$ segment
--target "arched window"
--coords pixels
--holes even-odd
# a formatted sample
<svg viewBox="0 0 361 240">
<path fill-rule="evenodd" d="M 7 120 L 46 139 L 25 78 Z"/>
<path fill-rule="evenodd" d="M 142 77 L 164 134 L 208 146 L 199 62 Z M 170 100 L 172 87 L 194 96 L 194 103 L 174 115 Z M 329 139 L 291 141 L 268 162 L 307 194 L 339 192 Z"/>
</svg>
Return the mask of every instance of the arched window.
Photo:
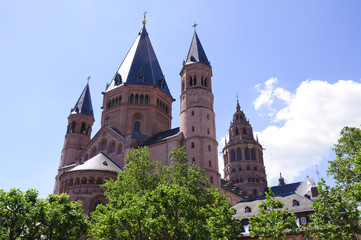
<svg viewBox="0 0 361 240">
<path fill-rule="evenodd" d="M 145 104 L 149 104 L 149 99 L 148 95 L 145 95 Z"/>
<path fill-rule="evenodd" d="M 209 167 L 212 167 L 212 162 L 213 161 L 209 160 Z"/>
<path fill-rule="evenodd" d="M 207 134 L 210 134 L 210 129 L 208 127 L 207 132 Z"/>
<path fill-rule="evenodd" d="M 81 134 L 86 134 L 86 126 L 84 122 L 83 122 L 81 126 Z"/>
<path fill-rule="evenodd" d="M 191 143 L 191 148 L 194 148 L 195 146 L 194 142 Z"/>
<path fill-rule="evenodd" d="M 207 119 L 210 119 L 210 115 L 208 113 L 207 115 Z"/>
<path fill-rule="evenodd" d="M 123 148 L 122 144 L 118 144 L 117 149 L 117 154 L 121 154 L 122 152 L 122 148 Z"/>
<path fill-rule="evenodd" d="M 247 147 L 245 150 L 245 160 L 250 160 L 250 151 Z"/>
<path fill-rule="evenodd" d="M 111 101 L 109 99 L 107 108 L 108 110 L 111 106 Z"/>
<path fill-rule="evenodd" d="M 139 121 L 135 121 L 134 126 L 134 130 L 135 132 L 139 132 L 140 130 L 140 122 Z"/>
<path fill-rule="evenodd" d="M 110 153 L 115 152 L 115 149 L 116 145 L 114 141 L 113 141 L 109 144 L 108 151 Z"/>
<path fill-rule="evenodd" d="M 114 97 L 112 100 L 111 107 L 115 106 L 114 105 Z"/>
<path fill-rule="evenodd" d="M 251 208 L 247 206 L 246 208 L 245 206 L 245 213 L 250 213 L 251 212 Z"/>
<path fill-rule="evenodd" d="M 195 129 L 193 125 L 192 127 L 192 131 L 193 133 Z"/>
<path fill-rule="evenodd" d="M 123 97 L 119 96 L 119 102 L 118 103 L 120 104 L 122 100 L 122 98 Z"/>
<path fill-rule="evenodd" d="M 95 181 L 94 177 L 90 177 L 89 180 L 88 184 L 89 183 L 90 184 L 94 184 L 95 182 Z"/>
<path fill-rule="evenodd" d="M 98 177 L 97 180 L 96 184 L 100 185 L 103 184 L 103 181 L 101 177 Z"/>
<path fill-rule="evenodd" d="M 192 158 L 192 164 L 195 164 L 195 158 Z"/>
<path fill-rule="evenodd" d="M 194 75 L 193 85 L 196 85 L 197 83 L 196 75 L 195 77 Z"/>
<path fill-rule="evenodd" d="M 135 104 L 138 104 L 139 100 L 139 95 L 137 93 L 135 96 Z"/>
<path fill-rule="evenodd" d="M 211 145 L 208 145 L 208 151 L 211 151 Z"/>
<path fill-rule="evenodd" d="M 106 139 L 102 139 L 99 144 L 99 151 L 101 151 L 105 149 L 106 149 L 107 144 L 107 140 Z"/>
<path fill-rule="evenodd" d="M 246 128 L 243 128 L 243 134 L 247 134 L 247 132 Z"/>
<path fill-rule="evenodd" d="M 86 177 L 82 177 L 81 182 L 82 186 L 83 185 L 87 184 L 87 178 Z"/>
<path fill-rule="evenodd" d="M 212 177 L 211 175 L 210 182 L 210 183 L 214 183 L 213 175 Z"/>
<path fill-rule="evenodd" d="M 118 97 L 116 97 L 115 100 L 115 106 L 119 105 L 118 104 Z"/>
<path fill-rule="evenodd" d="M 71 124 L 70 133 L 74 133 L 75 131 L 76 122 L 74 120 Z"/>
<path fill-rule="evenodd" d="M 192 111 L 191 114 L 191 116 L 194 116 L 194 111 Z"/>
<path fill-rule="evenodd" d="M 189 83 L 190 81 L 190 86 L 194 85 L 193 84 L 193 80 L 191 76 L 190 79 Z"/>
<path fill-rule="evenodd" d="M 239 131 L 237 127 L 235 130 L 235 135 L 239 135 Z"/>
<path fill-rule="evenodd" d="M 204 86 L 207 87 L 207 78 L 205 78 L 204 81 Z"/>
<path fill-rule="evenodd" d="M 234 150 L 231 150 L 231 162 L 235 162 L 236 160 L 236 154 Z"/>
<path fill-rule="evenodd" d="M 256 156 L 255 151 L 253 148 L 251 151 L 251 160 L 256 160 Z"/>
<path fill-rule="evenodd" d="M 144 95 L 140 95 L 140 104 L 143 104 L 144 100 Z"/>
<path fill-rule="evenodd" d="M 133 103 L 134 101 L 134 95 L 132 93 L 130 96 L 130 103 Z"/>
<path fill-rule="evenodd" d="M 243 160 L 242 159 L 242 154 L 241 149 L 238 148 L 237 151 L 237 161 Z"/>
</svg>

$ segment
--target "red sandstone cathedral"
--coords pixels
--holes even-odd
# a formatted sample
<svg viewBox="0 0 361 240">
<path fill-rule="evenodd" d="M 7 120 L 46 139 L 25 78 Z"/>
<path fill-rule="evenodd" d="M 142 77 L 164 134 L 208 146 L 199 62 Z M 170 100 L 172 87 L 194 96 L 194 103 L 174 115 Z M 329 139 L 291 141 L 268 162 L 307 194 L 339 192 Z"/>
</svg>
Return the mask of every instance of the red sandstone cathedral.
<svg viewBox="0 0 361 240">
<path fill-rule="evenodd" d="M 124 159 L 131 149 L 143 146 L 148 146 L 152 159 L 160 161 L 164 166 L 169 164 L 168 154 L 174 147 L 185 146 L 189 162 L 195 164 L 204 169 L 210 184 L 218 188 L 220 192 L 226 195 L 232 205 L 247 197 L 255 197 L 262 196 L 267 186 L 262 147 L 254 137 L 252 128 L 237 100 L 236 109 L 229 130 L 229 140 L 223 149 L 224 163 L 224 180 L 219 172 L 215 123 L 215 114 L 213 110 L 214 96 L 212 92 L 212 68 L 195 30 L 187 54 L 180 71 L 179 87 L 180 91 L 180 126 L 176 128 L 171 128 L 172 110 L 172 104 L 175 100 L 168 87 L 146 29 L 144 20 L 143 25 L 134 42 L 113 78 L 107 86 L 103 96 L 101 128 L 91 139 L 92 128 L 94 121 L 89 85 L 86 85 L 68 118 L 68 124 L 58 172 L 55 182 L 54 193 L 68 193 L 71 200 L 81 200 L 86 213 L 93 211 L 98 204 L 106 202 L 100 185 L 107 179 L 116 178 L 117 174 L 125 164 Z"/>
</svg>

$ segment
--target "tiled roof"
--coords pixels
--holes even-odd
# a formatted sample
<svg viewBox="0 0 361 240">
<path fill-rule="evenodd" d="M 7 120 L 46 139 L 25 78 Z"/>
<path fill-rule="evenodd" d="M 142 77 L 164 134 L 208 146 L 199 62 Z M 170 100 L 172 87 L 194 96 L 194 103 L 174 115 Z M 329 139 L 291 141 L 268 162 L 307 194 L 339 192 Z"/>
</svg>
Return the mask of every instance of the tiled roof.
<svg viewBox="0 0 361 240">
<path fill-rule="evenodd" d="M 179 130 L 179 126 L 178 128 L 171 129 L 160 133 L 150 138 L 146 141 L 144 142 L 142 146 L 148 146 L 158 142 L 160 142 L 169 138 L 176 136 L 176 135 L 180 134 Z"/>
<path fill-rule="evenodd" d="M 74 108 L 71 109 L 71 113 L 74 114 L 79 113 L 90 116 L 91 117 L 94 119 L 93 111 L 90 93 L 89 84 L 88 82 L 83 91 L 75 105 Z"/>
<path fill-rule="evenodd" d="M 192 39 L 191 44 L 188 51 L 187 56 L 185 60 L 185 65 L 199 62 L 204 64 L 210 66 L 210 62 L 208 60 L 204 50 L 200 41 L 197 35 L 196 31 L 194 31 L 194 34 Z"/>
<path fill-rule="evenodd" d="M 124 83 L 134 85 L 143 85 L 154 86 L 158 88 L 169 96 L 172 97 L 166 82 L 159 63 L 156 56 L 149 38 L 148 34 L 144 25 L 135 40 L 133 44 L 108 87 L 106 91 L 109 91 Z"/>
<path fill-rule="evenodd" d="M 87 170 L 92 170 L 109 171 L 114 172 L 123 171 L 123 169 L 119 166 L 111 159 L 105 154 L 102 152 L 86 161 L 82 164 L 75 167 L 68 172 Z"/>
<path fill-rule="evenodd" d="M 247 197 L 246 193 L 245 193 L 239 188 L 231 183 L 230 183 L 227 181 L 223 179 L 221 179 L 221 188 L 225 189 L 225 190 L 234 194 L 243 198 L 246 198 Z"/>
</svg>

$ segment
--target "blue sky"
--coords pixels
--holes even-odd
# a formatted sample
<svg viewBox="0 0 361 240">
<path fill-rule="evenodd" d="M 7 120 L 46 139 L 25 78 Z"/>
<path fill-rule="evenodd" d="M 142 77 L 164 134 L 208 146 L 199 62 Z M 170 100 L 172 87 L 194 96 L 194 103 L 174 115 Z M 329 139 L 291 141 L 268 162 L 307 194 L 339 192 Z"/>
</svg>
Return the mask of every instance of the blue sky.
<svg viewBox="0 0 361 240">
<path fill-rule="evenodd" d="M 361 46 L 361 2 L 354 0 L 341 1 L 287 0 L 281 1 L 259 0 L 201 1 L 97 1 L 93 0 L 33 1 L 0 1 L 0 99 L 1 109 L 0 128 L 2 136 L 0 140 L 0 189 L 19 188 L 24 189 L 37 188 L 43 197 L 52 192 L 65 134 L 68 116 L 85 85 L 87 76 L 91 75 L 90 86 L 96 121 L 93 128 L 93 134 L 99 129 L 102 99 L 101 93 L 118 68 L 142 26 L 142 12 L 147 11 L 147 29 L 155 51 L 172 94 L 177 99 L 173 104 L 173 127 L 179 126 L 180 71 L 192 37 L 194 23 L 198 23 L 197 32 L 213 68 L 213 91 L 215 98 L 214 106 L 216 115 L 217 139 L 222 147 L 236 104 L 236 94 L 238 94 L 241 107 L 250 121 L 264 148 L 264 155 L 269 184 L 274 186 L 281 171 L 287 182 L 299 181 L 310 175 L 317 179 L 314 166 L 317 162 L 322 177 L 326 176 L 327 161 L 333 158 L 331 149 L 342 126 L 361 126 Z"/>
</svg>

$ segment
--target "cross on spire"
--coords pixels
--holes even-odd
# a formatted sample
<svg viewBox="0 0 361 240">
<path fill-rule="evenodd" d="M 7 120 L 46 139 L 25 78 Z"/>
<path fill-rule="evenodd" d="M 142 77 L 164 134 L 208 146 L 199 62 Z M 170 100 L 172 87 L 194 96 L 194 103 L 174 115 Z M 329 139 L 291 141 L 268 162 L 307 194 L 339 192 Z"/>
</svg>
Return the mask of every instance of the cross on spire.
<svg viewBox="0 0 361 240">
<path fill-rule="evenodd" d="M 144 10 L 143 17 L 144 15 L 143 24 L 146 24 L 146 16 L 147 12 L 145 11 Z"/>
<path fill-rule="evenodd" d="M 194 28 L 194 31 L 196 31 L 196 27 L 199 25 L 196 23 L 194 23 L 192 27 Z"/>
<path fill-rule="evenodd" d="M 87 78 L 88 84 L 91 77 L 89 75 Z"/>
</svg>

